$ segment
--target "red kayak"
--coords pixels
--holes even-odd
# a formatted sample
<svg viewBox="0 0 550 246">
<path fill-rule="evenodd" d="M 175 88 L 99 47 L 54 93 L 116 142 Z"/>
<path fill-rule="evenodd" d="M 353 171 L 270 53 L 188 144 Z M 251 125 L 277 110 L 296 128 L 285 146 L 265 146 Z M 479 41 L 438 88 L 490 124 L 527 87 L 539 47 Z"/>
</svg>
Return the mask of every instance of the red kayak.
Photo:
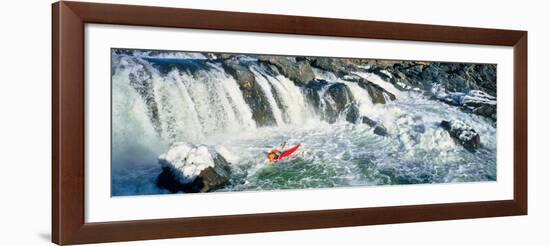
<svg viewBox="0 0 550 246">
<path fill-rule="evenodd" d="M 276 161 L 279 161 L 289 157 L 291 155 L 296 152 L 301 145 L 302 144 L 299 144 L 295 146 L 282 152 L 282 154 L 278 157 Z"/>
</svg>

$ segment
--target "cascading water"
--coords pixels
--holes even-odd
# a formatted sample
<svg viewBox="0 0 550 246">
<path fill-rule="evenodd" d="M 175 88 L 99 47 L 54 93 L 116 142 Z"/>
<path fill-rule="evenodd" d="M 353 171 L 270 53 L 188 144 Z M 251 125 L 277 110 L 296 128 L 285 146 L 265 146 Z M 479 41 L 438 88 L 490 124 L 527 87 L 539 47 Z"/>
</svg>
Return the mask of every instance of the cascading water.
<svg viewBox="0 0 550 246">
<path fill-rule="evenodd" d="M 162 170 L 157 160 L 158 156 L 166 151 L 171 143 L 182 142 L 222 146 L 236 156 L 230 183 L 220 190 L 230 191 L 299 188 L 340 187 L 360 185 L 404 184 L 496 180 L 496 127 L 482 117 L 430 98 L 414 91 L 400 91 L 392 84 L 359 66 L 354 74 L 381 88 L 386 104 L 375 104 L 368 90 L 356 81 L 338 77 L 332 72 L 317 68 L 312 69 L 317 82 L 304 86 L 298 86 L 277 67 L 249 57 L 241 64 L 255 81 L 240 81 L 223 67 L 223 60 L 216 57 L 212 59 L 203 54 L 186 52 L 136 52 L 130 53 L 112 53 L 112 107 L 113 195 L 154 194 L 168 192 L 155 186 L 155 179 Z M 475 128 L 481 136 L 482 147 L 476 152 L 464 151 L 438 123 L 449 118 L 458 119 Z M 265 163 L 266 151 L 286 141 L 290 144 L 301 143 L 303 147 L 297 157 L 282 165 L 269 165 Z M 263 98 L 257 99 L 267 104 L 269 111 L 264 112 L 246 102 L 255 82 Z M 376 134 L 373 125 L 357 123 L 365 115 L 387 130 L 386 135 Z M 259 125 L 253 118 L 260 113 L 271 114 L 275 125 Z M 353 107 L 358 110 L 354 123 L 348 122 Z M 388 94 L 398 98 L 393 101 Z"/>
</svg>

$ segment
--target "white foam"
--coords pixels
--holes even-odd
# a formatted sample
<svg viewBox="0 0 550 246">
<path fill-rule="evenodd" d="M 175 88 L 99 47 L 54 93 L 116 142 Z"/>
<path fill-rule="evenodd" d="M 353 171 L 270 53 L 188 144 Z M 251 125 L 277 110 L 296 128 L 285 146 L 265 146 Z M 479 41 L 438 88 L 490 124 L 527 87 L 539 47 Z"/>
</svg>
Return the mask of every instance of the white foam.
<svg viewBox="0 0 550 246">
<path fill-rule="evenodd" d="M 160 163 L 164 167 L 170 167 L 180 171 L 183 176 L 182 182 L 191 181 L 200 174 L 201 171 L 209 167 L 214 167 L 215 164 L 211 154 L 206 146 L 202 145 L 196 146 L 188 143 L 178 142 L 173 144 L 167 152 L 159 156 Z"/>
</svg>

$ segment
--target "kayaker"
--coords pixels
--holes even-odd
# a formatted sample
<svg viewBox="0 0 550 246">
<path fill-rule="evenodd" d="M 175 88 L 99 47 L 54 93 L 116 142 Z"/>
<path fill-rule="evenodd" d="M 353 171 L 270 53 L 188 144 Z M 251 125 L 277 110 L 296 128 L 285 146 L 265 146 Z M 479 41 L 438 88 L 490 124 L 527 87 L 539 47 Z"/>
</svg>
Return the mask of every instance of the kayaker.
<svg viewBox="0 0 550 246">
<path fill-rule="evenodd" d="M 278 149 L 274 149 L 270 151 L 267 156 L 269 161 L 272 162 L 277 161 L 282 153 L 281 150 Z M 285 141 L 282 145 L 281 149 L 284 150 L 285 145 L 286 147 L 286 143 Z"/>
<path fill-rule="evenodd" d="M 278 149 L 274 149 L 269 152 L 267 156 L 268 156 L 268 160 L 271 162 L 272 162 L 276 161 L 279 157 L 280 155 L 280 151 Z"/>
</svg>

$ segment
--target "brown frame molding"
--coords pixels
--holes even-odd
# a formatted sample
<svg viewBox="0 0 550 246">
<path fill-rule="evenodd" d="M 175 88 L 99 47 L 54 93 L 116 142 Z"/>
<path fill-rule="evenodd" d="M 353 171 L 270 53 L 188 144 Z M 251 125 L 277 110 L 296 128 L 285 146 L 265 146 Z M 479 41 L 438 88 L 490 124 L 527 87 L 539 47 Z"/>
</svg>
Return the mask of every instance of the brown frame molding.
<svg viewBox="0 0 550 246">
<path fill-rule="evenodd" d="M 522 31 L 445 26 L 292 16 L 199 10 L 61 1 L 52 5 L 52 241 L 60 245 L 135 240 L 292 230 L 442 220 L 519 215 L 527 215 L 527 31 Z M 514 200 L 366 208 L 240 215 L 93 223 L 85 223 L 84 216 L 84 65 L 84 23 L 93 23 L 241 31 L 382 39 L 510 46 L 514 51 Z"/>
</svg>

